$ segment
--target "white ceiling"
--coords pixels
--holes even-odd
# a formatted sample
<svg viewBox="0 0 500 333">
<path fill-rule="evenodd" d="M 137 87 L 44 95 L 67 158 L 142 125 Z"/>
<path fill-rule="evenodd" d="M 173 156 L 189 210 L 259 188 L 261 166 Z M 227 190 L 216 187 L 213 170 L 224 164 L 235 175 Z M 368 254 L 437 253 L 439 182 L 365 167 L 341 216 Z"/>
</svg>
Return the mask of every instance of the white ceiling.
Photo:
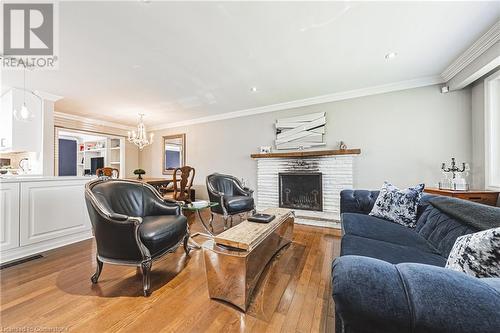
<svg viewBox="0 0 500 333">
<path fill-rule="evenodd" d="M 138 112 L 146 113 L 145 123 L 152 124 L 175 122 L 356 89 L 438 75 L 458 56 L 500 18 L 500 2 L 199 2 L 132 2 L 61 2 L 59 7 L 60 27 L 60 62 L 58 71 L 27 72 L 27 88 L 64 96 L 55 106 L 58 111 L 126 124 L 136 124 Z M 2 88 L 22 85 L 22 71 L 3 71 Z M 398 56 L 389 62 L 383 57 L 389 52 L 397 52 Z M 257 92 L 250 91 L 255 85 Z"/>
</svg>

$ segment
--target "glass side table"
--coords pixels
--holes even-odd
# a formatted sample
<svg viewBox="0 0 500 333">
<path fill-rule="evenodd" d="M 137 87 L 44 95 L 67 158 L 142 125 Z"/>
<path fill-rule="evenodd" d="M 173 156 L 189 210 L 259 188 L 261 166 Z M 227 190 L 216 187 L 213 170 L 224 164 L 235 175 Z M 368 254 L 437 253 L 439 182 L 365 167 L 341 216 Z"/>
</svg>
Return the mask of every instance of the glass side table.
<svg viewBox="0 0 500 333">
<path fill-rule="evenodd" d="M 192 238 L 199 235 L 207 237 L 211 239 L 214 237 L 213 230 L 213 226 L 212 224 L 214 219 L 214 215 L 212 211 L 210 211 L 210 218 L 207 222 L 203 217 L 201 213 L 202 210 L 211 208 L 219 205 L 219 203 L 213 202 L 209 202 L 206 206 L 200 207 L 196 207 L 191 204 L 186 204 L 181 206 L 182 209 L 186 211 L 196 212 L 199 220 L 202 224 L 207 233 L 199 232 L 190 235 L 191 240 L 197 249 L 199 249 L 202 247 Z"/>
</svg>

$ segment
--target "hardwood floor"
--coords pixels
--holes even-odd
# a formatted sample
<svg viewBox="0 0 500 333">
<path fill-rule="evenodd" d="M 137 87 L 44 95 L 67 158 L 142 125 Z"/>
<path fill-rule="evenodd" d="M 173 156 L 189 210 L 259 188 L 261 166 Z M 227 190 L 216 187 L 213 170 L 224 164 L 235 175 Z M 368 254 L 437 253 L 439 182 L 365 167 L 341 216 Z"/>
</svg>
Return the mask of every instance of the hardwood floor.
<svg viewBox="0 0 500 333">
<path fill-rule="evenodd" d="M 44 253 L 43 258 L 1 270 L 1 298 L 0 325 L 3 331 L 16 328 L 48 329 L 52 332 L 103 332 L 107 331 L 136 332 L 334 332 L 333 303 L 331 295 L 331 261 L 338 255 L 340 246 L 339 231 L 332 229 L 295 225 L 294 242 L 274 258 L 262 276 L 251 304 L 246 314 L 225 303 L 212 300 L 208 297 L 202 250 L 193 250 L 188 258 L 181 249 L 154 263 L 151 277 L 152 295 L 147 298 L 142 296 L 140 276 L 133 267 L 105 265 L 98 284 L 92 285 L 89 278 L 95 271 L 95 246 L 92 240 L 85 241 Z M 203 242 L 203 237 L 196 237 L 197 242 Z M 196 222 L 191 229 L 199 229 Z"/>
</svg>

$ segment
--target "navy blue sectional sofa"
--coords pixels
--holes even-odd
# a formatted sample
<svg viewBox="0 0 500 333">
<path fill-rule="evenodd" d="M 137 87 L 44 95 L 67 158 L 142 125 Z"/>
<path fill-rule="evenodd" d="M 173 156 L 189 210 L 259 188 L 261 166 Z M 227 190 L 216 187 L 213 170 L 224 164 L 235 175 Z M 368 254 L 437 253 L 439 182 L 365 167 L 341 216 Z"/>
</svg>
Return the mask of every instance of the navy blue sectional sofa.
<svg viewBox="0 0 500 333">
<path fill-rule="evenodd" d="M 443 267 L 457 237 L 479 231 L 472 226 L 448 216 L 429 203 L 433 196 L 424 195 L 418 208 L 418 222 L 414 230 L 389 221 L 367 215 L 372 209 L 379 192 L 362 190 L 343 190 L 341 194 L 341 213 L 343 232 L 341 244 L 341 256 L 334 261 L 332 271 L 332 285 L 336 316 L 336 332 L 357 333 L 397 332 L 428 333 L 439 332 L 468 333 L 477 332 L 486 333 L 500 332 L 500 278 L 476 278 Z"/>
</svg>

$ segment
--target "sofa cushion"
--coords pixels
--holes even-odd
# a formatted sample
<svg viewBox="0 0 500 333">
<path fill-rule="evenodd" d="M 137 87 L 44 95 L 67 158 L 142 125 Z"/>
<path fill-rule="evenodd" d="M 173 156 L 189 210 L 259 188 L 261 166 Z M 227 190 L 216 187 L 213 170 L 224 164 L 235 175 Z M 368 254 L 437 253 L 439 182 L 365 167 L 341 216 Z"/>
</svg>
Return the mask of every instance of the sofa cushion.
<svg viewBox="0 0 500 333">
<path fill-rule="evenodd" d="M 481 278 L 481 281 L 497 291 L 500 296 L 500 278 Z"/>
<path fill-rule="evenodd" d="M 420 217 L 417 223 L 416 232 L 426 239 L 435 249 L 437 249 L 442 256 L 447 258 L 457 238 L 464 235 L 476 232 L 479 230 L 463 224 L 445 214 L 430 204 Z"/>
<path fill-rule="evenodd" d="M 336 319 L 340 319 L 336 328 L 337 332 L 387 333 L 391 332 L 436 333 L 469 333 L 473 332 L 496 333 L 500 324 L 498 309 L 500 305 L 500 278 L 475 278 L 440 267 L 410 263 L 395 265 L 376 259 L 356 256 L 344 256 L 335 259 L 332 268 L 332 289 L 336 312 Z"/>
<path fill-rule="evenodd" d="M 500 277 L 500 227 L 499 227 L 459 237 L 456 241 L 447 260 L 446 267 L 458 271 L 477 277 Z"/>
<path fill-rule="evenodd" d="M 335 332 L 342 332 L 342 323 L 346 332 L 394 333 L 411 332 L 411 315 L 408 305 L 408 299 L 405 292 L 405 288 L 397 270 L 397 266 L 375 259 L 356 256 L 344 256 L 335 259 L 332 268 L 332 289 L 336 310 L 336 318 L 341 317 L 343 322 L 339 321 Z"/>
<path fill-rule="evenodd" d="M 395 244 L 379 240 L 361 237 L 359 236 L 346 234 L 342 237 L 341 244 L 341 256 L 348 255 L 353 255 L 364 256 L 382 260 L 395 264 L 404 263 L 419 263 L 437 266 L 444 267 L 446 263 L 446 258 L 441 255 L 421 250 L 415 247 Z"/>
<path fill-rule="evenodd" d="M 342 228 L 345 234 L 359 236 L 405 246 L 409 246 L 414 247 L 425 252 L 435 253 L 439 253 L 427 240 L 410 228 L 375 217 L 361 214 L 351 213 L 344 213 L 341 218 L 342 220 Z"/>
<path fill-rule="evenodd" d="M 486 278 L 476 278 L 445 269 L 414 264 L 405 264 L 397 266 L 407 292 L 413 317 L 414 326 L 411 332 L 436 332 L 440 328 L 439 332 L 445 333 L 468 332 L 499 332 L 500 318 L 498 311 L 500 304 L 500 290 L 495 287 L 500 279 Z"/>
<path fill-rule="evenodd" d="M 141 240 L 153 256 L 160 254 L 180 242 L 186 234 L 187 226 L 187 220 L 185 216 L 181 215 L 164 215 L 162 216 L 149 216 L 143 217 L 143 221 L 139 228 L 139 231 Z"/>
<path fill-rule="evenodd" d="M 368 214 L 370 215 L 386 219 L 411 228 L 414 228 L 417 220 L 417 208 L 424 188 L 424 184 L 420 184 L 416 186 L 402 190 L 387 182 L 385 182 L 376 201 L 371 212 Z"/>
</svg>

